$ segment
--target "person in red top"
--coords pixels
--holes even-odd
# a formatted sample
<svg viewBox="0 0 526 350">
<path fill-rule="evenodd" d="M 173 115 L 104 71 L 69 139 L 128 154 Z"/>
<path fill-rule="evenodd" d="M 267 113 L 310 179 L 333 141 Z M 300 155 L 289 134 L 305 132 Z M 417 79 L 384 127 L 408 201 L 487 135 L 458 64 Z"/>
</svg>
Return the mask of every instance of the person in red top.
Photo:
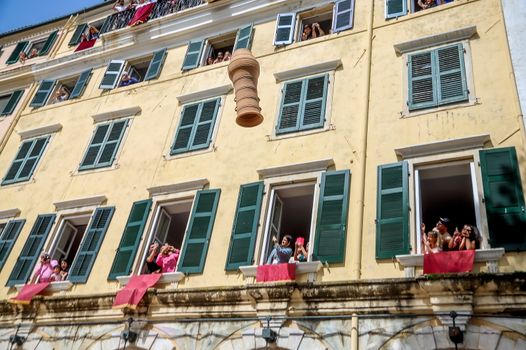
<svg viewBox="0 0 526 350">
<path fill-rule="evenodd" d="M 161 273 L 175 272 L 177 265 L 178 260 L 180 251 L 171 245 L 165 244 L 161 249 L 156 261 L 157 265 L 161 268 Z"/>
</svg>

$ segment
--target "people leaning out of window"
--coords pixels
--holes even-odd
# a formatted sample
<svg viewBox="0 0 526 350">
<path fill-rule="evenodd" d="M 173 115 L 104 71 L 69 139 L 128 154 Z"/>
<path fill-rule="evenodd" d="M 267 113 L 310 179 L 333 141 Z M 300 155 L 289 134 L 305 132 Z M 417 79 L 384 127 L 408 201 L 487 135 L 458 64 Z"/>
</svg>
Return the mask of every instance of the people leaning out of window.
<svg viewBox="0 0 526 350">
<path fill-rule="evenodd" d="M 98 29 L 93 26 L 89 26 L 87 33 L 82 33 L 81 37 L 81 41 L 89 41 L 94 40 L 99 38 L 100 34 Z"/>
<path fill-rule="evenodd" d="M 294 260 L 290 262 L 306 262 L 308 258 L 308 254 L 310 243 L 309 241 L 305 246 L 304 242 L 304 238 L 302 237 L 298 237 L 295 242 L 295 249 L 293 259 Z"/>
<path fill-rule="evenodd" d="M 454 1 L 452 0 L 418 0 L 418 3 L 417 3 L 420 9 L 426 9 L 440 5 L 448 3 Z"/>
<path fill-rule="evenodd" d="M 117 12 L 121 12 L 133 7 L 134 7 L 135 1 L 131 0 L 129 1 L 128 5 L 125 5 L 125 1 L 123 0 L 117 0 L 113 7 L 113 10 Z"/>
<path fill-rule="evenodd" d="M 306 24 L 303 29 L 301 40 L 303 41 L 315 38 L 320 37 L 326 34 L 324 31 L 317 22 L 315 22 L 311 24 Z"/>
<path fill-rule="evenodd" d="M 53 97 L 52 103 L 57 103 L 65 101 L 69 99 L 69 93 L 65 87 L 63 86 L 56 90 L 56 91 Z"/>
<path fill-rule="evenodd" d="M 290 245 L 292 241 L 292 237 L 290 235 L 286 235 L 282 238 L 281 245 L 278 243 L 278 239 L 273 235 L 272 239 L 274 247 L 269 256 L 267 260 L 267 264 L 277 264 L 288 263 L 293 253 L 292 249 Z"/>
<path fill-rule="evenodd" d="M 159 267 L 162 273 L 168 273 L 176 271 L 178 259 L 179 259 L 180 251 L 174 247 L 166 243 L 160 248 L 160 251 L 156 259 L 156 263 Z"/>
<path fill-rule="evenodd" d="M 225 53 L 224 53 L 221 51 L 220 50 L 217 54 L 217 55 L 214 59 L 213 55 L 207 58 L 207 60 L 206 65 L 210 65 L 223 62 L 230 61 L 231 57 L 231 53 L 229 51 L 225 51 Z"/>
<path fill-rule="evenodd" d="M 463 226 L 463 228 L 459 233 L 458 228 L 456 228 L 452 238 L 449 243 L 449 250 L 472 250 L 479 249 L 481 240 L 479 231 L 476 226 L 467 224 Z"/>
<path fill-rule="evenodd" d="M 119 85 L 120 87 L 127 86 L 138 83 L 139 82 L 138 79 L 132 76 L 125 72 L 122 77 L 121 81 Z"/>
<path fill-rule="evenodd" d="M 432 231 L 425 233 L 425 224 L 421 223 L 422 241 L 424 253 L 435 253 L 441 251 L 470 250 L 480 249 L 481 237 L 479 231 L 476 226 L 467 224 L 463 226 L 462 231 L 459 232 L 457 227 L 453 235 L 449 233 L 450 220 L 445 217 L 440 217 Z"/>
</svg>

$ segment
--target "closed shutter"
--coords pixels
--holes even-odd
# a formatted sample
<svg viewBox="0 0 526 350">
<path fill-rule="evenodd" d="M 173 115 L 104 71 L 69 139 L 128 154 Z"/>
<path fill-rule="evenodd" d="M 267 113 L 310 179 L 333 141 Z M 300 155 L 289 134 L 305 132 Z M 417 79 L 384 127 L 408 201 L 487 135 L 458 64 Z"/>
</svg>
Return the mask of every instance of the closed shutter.
<svg viewBox="0 0 526 350">
<path fill-rule="evenodd" d="M 386 1 L 385 6 L 385 17 L 386 19 L 393 18 L 406 15 L 407 13 L 407 0 L 384 0 Z"/>
<path fill-rule="evenodd" d="M 263 182 L 257 182 L 240 186 L 236 212 L 231 237 L 226 265 L 225 269 L 229 271 L 236 270 L 241 266 L 253 264 L 253 258 L 261 209 L 264 185 Z"/>
<path fill-rule="evenodd" d="M 238 30 L 236 39 L 233 51 L 242 48 L 250 49 L 252 40 L 253 30 L 253 26 L 252 24 L 250 25 L 242 28 Z"/>
<path fill-rule="evenodd" d="M 488 218 L 489 233 L 490 243 L 492 247 L 502 247 L 508 250 L 526 250 L 526 220 L 524 196 L 515 148 L 500 148 L 484 150 L 480 150 L 480 163 L 484 189 L 485 205 Z"/>
<path fill-rule="evenodd" d="M 119 146 L 125 131 L 128 121 L 127 119 L 125 120 L 116 121 L 98 126 L 90 143 L 80 167 L 79 170 L 83 170 L 111 166 L 114 160 Z"/>
<path fill-rule="evenodd" d="M 336 33 L 353 27 L 354 0 L 341 0 L 335 2 L 333 13 L 333 26 L 332 31 Z"/>
<path fill-rule="evenodd" d="M 10 220 L 6 225 L 1 233 L 0 240 L 0 271 L 2 270 L 16 240 L 25 223 L 25 220 Z"/>
<path fill-rule="evenodd" d="M 220 195 L 220 190 L 203 190 L 197 192 L 184 243 L 178 265 L 178 271 L 186 273 L 202 273 L 204 266 L 214 223 Z"/>
<path fill-rule="evenodd" d="M 286 83 L 282 92 L 282 99 L 279 118 L 277 125 L 277 134 L 295 131 L 299 128 L 299 121 L 300 105 L 302 97 L 302 91 L 303 81 L 296 81 L 294 82 Z"/>
<path fill-rule="evenodd" d="M 12 271 L 6 285 L 11 287 L 17 284 L 23 284 L 27 282 L 42 251 L 43 246 L 52 227 L 55 219 L 55 214 L 38 215 L 34 225 L 31 230 L 22 250 Z"/>
<path fill-rule="evenodd" d="M 346 229 L 347 225 L 350 180 L 350 170 L 344 170 L 342 171 L 333 171 L 323 173 L 320 188 L 320 193 L 314 251 L 314 257 L 321 261 L 332 263 L 343 263 L 345 255 Z"/>
<path fill-rule="evenodd" d="M 70 96 L 70 99 L 76 98 L 81 96 L 88 82 L 89 78 L 91 75 L 92 69 L 88 69 L 81 73 L 74 87 Z"/>
<path fill-rule="evenodd" d="M 435 83 L 435 63 L 434 65 L 435 55 L 433 55 L 431 51 L 428 52 L 410 55 L 408 61 L 408 71 L 409 99 L 408 104 L 409 110 L 412 110 L 436 106 L 437 102 L 437 97 Z"/>
<path fill-rule="evenodd" d="M 296 14 L 294 13 L 281 13 L 283 14 L 278 14 L 276 22 L 276 29 L 274 41 L 275 46 L 279 45 L 292 44 L 293 40 L 295 26 Z"/>
<path fill-rule="evenodd" d="M 73 46 L 78 44 L 80 43 L 82 34 L 87 30 L 88 26 L 86 23 L 84 23 L 77 26 L 68 44 L 69 46 Z"/>
<path fill-rule="evenodd" d="M 159 75 L 166 56 L 166 49 L 161 49 L 163 50 L 156 51 L 153 56 L 152 60 L 151 60 L 147 71 L 144 80 L 149 80 L 157 78 Z"/>
<path fill-rule="evenodd" d="M 38 163 L 49 140 L 49 136 L 48 136 L 26 141 L 21 145 L 15 158 L 12 164 L 3 180 L 2 185 L 28 180 L 32 175 Z"/>
<path fill-rule="evenodd" d="M 106 207 L 104 208 L 97 208 L 94 213 L 91 221 L 81 242 L 80 247 L 73 262 L 67 279 L 74 283 L 85 283 L 87 280 L 101 246 L 115 209 L 114 207 Z"/>
<path fill-rule="evenodd" d="M 44 105 L 47 101 L 51 93 L 55 86 L 56 81 L 54 80 L 46 80 L 42 81 L 34 97 L 30 104 L 31 107 L 39 107 Z"/>
<path fill-rule="evenodd" d="M 111 280 L 115 280 L 119 276 L 125 276 L 130 274 L 137 251 L 146 223 L 150 210 L 152 202 L 151 199 L 134 202 L 132 207 L 122 236 L 112 265 L 108 279 Z"/>
<path fill-rule="evenodd" d="M 3 110 L 2 110 L 0 114 L 1 116 L 8 115 L 12 114 L 21 98 L 24 92 L 24 90 L 15 90 L 17 91 L 13 91 L 8 101 Z"/>
<path fill-rule="evenodd" d="M 408 190 L 408 167 L 407 162 L 401 162 L 393 164 L 378 166 L 377 208 L 376 231 L 376 259 L 393 258 L 396 254 L 409 254 L 409 213 Z"/>
<path fill-rule="evenodd" d="M 125 61 L 121 60 L 112 60 L 109 64 L 100 84 L 99 88 L 102 89 L 107 89 L 107 90 L 115 88 L 118 82 L 125 65 Z"/>
<path fill-rule="evenodd" d="M 197 41 L 193 42 L 189 42 L 187 50 L 183 63 L 182 70 L 189 70 L 195 68 L 199 66 L 202 50 L 204 45 L 204 41 Z"/>
<path fill-rule="evenodd" d="M 39 54 L 39 56 L 43 56 L 48 54 L 57 38 L 58 34 L 58 30 L 53 32 L 48 36 L 48 37 L 44 45 L 40 51 Z"/>
<path fill-rule="evenodd" d="M 436 53 L 438 65 L 437 72 L 438 77 L 437 78 L 438 102 L 440 105 L 467 100 L 468 98 L 468 93 L 464 62 L 464 51 L 462 43 L 444 48 L 437 49 Z"/>
<path fill-rule="evenodd" d="M 14 50 L 11 54 L 6 62 L 6 64 L 12 64 L 18 62 L 19 58 L 20 52 L 24 51 L 27 46 L 30 43 L 27 41 L 18 42 Z"/>
</svg>

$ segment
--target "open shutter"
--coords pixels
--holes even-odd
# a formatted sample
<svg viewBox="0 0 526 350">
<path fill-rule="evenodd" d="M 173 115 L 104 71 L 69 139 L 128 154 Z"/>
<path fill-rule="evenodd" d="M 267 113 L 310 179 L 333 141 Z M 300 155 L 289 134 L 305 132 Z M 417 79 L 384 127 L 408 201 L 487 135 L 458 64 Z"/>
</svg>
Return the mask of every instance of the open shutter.
<svg viewBox="0 0 526 350">
<path fill-rule="evenodd" d="M 409 99 L 408 104 L 409 110 L 431 107 L 437 105 L 437 97 L 435 85 L 435 62 L 435 56 L 432 51 L 411 55 L 409 55 L 408 62 L 408 97 Z"/>
<path fill-rule="evenodd" d="M 229 271 L 236 270 L 241 266 L 252 265 L 258 226 L 260 216 L 264 185 L 263 182 L 250 183 L 252 184 L 241 185 L 239 193 L 236 211 L 225 269 Z"/>
<path fill-rule="evenodd" d="M 50 231 L 55 219 L 55 214 L 38 215 L 34 225 L 31 230 L 22 250 L 12 271 L 6 285 L 11 287 L 17 284 L 23 284 L 27 282 L 40 255 L 44 244 Z"/>
<path fill-rule="evenodd" d="M 40 51 L 39 54 L 39 56 L 43 56 L 48 54 L 53 45 L 57 38 L 58 34 L 58 30 L 53 32 L 48 36 L 48 37 L 44 45 Z"/>
<path fill-rule="evenodd" d="M 143 233 L 150 210 L 152 202 L 151 199 L 134 202 L 132 207 L 118 248 L 112 265 L 108 279 L 111 280 L 115 280 L 119 276 L 125 276 L 130 274 L 135 256 Z"/>
<path fill-rule="evenodd" d="M 94 213 L 91 221 L 81 242 L 80 247 L 73 262 L 68 276 L 68 280 L 74 283 L 85 283 L 87 280 L 101 246 L 115 209 L 114 207 L 105 207 L 103 208 L 97 208 Z"/>
<path fill-rule="evenodd" d="M 49 136 L 48 136 L 26 141 L 21 145 L 15 158 L 12 164 L 3 180 L 2 185 L 28 180 L 32 175 L 34 170 L 40 159 L 49 139 Z"/>
<path fill-rule="evenodd" d="M 234 47 L 233 51 L 234 51 L 241 48 L 245 48 L 250 49 L 252 40 L 253 30 L 253 26 L 252 24 L 250 25 L 242 28 L 238 30 Z"/>
<path fill-rule="evenodd" d="M 218 204 L 220 194 L 220 190 L 202 190 L 197 192 L 184 243 L 178 265 L 178 271 L 186 273 L 202 273 L 205 262 Z"/>
<path fill-rule="evenodd" d="M 484 150 L 480 150 L 480 163 L 483 181 L 485 202 L 488 220 L 490 243 L 492 247 L 503 247 L 507 250 L 526 250 L 526 218 L 524 197 L 515 148 L 510 148 L 500 148 Z"/>
<path fill-rule="evenodd" d="M 166 49 L 161 49 L 163 50 L 156 51 L 153 56 L 152 60 L 151 60 L 147 71 L 144 80 L 151 80 L 157 78 L 159 75 L 166 56 Z"/>
<path fill-rule="evenodd" d="M 350 170 L 323 172 L 320 190 L 320 195 L 317 220 L 315 244 L 313 253 L 315 258 L 323 262 L 336 263 L 341 263 L 344 261 L 349 198 Z"/>
<path fill-rule="evenodd" d="M 393 18 L 406 15 L 407 13 L 407 0 L 384 0 L 386 1 L 385 8 L 385 17 L 386 19 Z"/>
<path fill-rule="evenodd" d="M 322 127 L 325 121 L 325 111 L 328 80 L 328 74 L 324 75 L 325 76 L 311 78 L 303 82 L 304 91 L 302 95 L 301 112 L 301 118 L 300 129 L 308 129 Z"/>
<path fill-rule="evenodd" d="M 46 80 L 42 81 L 34 97 L 30 104 L 31 107 L 39 107 L 44 105 L 47 101 L 51 93 L 55 86 L 56 81 L 54 80 Z"/>
<path fill-rule="evenodd" d="M 290 44 L 293 42 L 294 30 L 295 26 L 296 14 L 294 13 L 281 13 L 283 14 L 278 14 L 276 22 L 276 29 L 274 41 L 274 46 L 281 45 Z"/>
<path fill-rule="evenodd" d="M 393 258 L 396 254 L 409 254 L 409 219 L 408 184 L 408 167 L 407 162 L 393 163 L 395 164 L 382 165 L 378 167 L 377 208 L 376 231 L 376 258 L 380 259 L 389 258 Z"/>
<path fill-rule="evenodd" d="M 86 23 L 84 23 L 77 26 L 68 44 L 70 46 L 78 45 L 81 40 L 81 35 L 87 30 L 88 26 Z"/>
<path fill-rule="evenodd" d="M 29 42 L 27 41 L 18 42 L 14 50 L 11 54 L 6 62 L 6 64 L 12 64 L 18 62 L 19 58 L 19 54 L 26 48 Z"/>
<path fill-rule="evenodd" d="M 117 84 L 125 65 L 125 61 L 121 60 L 112 60 L 109 64 L 100 84 L 99 89 L 114 89 Z"/>
<path fill-rule="evenodd" d="M 294 131 L 299 128 L 299 122 L 300 104 L 302 97 L 302 91 L 303 81 L 288 82 L 285 85 L 282 92 L 282 98 L 279 119 L 277 124 L 276 133 L 279 134 Z"/>
<path fill-rule="evenodd" d="M 354 0 L 340 0 L 335 3 L 333 13 L 333 26 L 332 30 L 334 33 L 349 29 L 353 27 Z"/>
<path fill-rule="evenodd" d="M 92 69 L 88 69 L 81 73 L 74 87 L 70 96 L 70 99 L 76 98 L 82 95 L 87 84 L 90 76 L 91 76 Z"/>
<path fill-rule="evenodd" d="M 196 122 L 192 136 L 192 142 L 189 150 L 194 150 L 206 148 L 210 145 L 212 135 L 215 123 L 216 118 L 220 104 L 220 97 L 210 101 L 202 102 L 200 106 L 199 116 L 196 121 Z"/>
<path fill-rule="evenodd" d="M 468 98 L 468 93 L 464 62 L 464 51 L 462 43 L 455 45 L 438 49 L 435 51 L 437 58 L 437 80 L 438 102 L 440 105 L 467 100 Z"/>
<path fill-rule="evenodd" d="M 10 220 L 4 228 L 0 237 L 0 271 L 3 269 L 4 265 L 19 234 L 25 223 L 25 220 Z"/>
<path fill-rule="evenodd" d="M 17 91 L 13 91 L 7 103 L 4 108 L 0 113 L 1 116 L 8 115 L 12 114 L 16 107 L 24 92 L 24 90 L 15 90 Z"/>
<path fill-rule="evenodd" d="M 201 41 L 189 42 L 182 68 L 183 71 L 192 69 L 198 67 L 200 62 L 201 55 L 204 45 L 204 40 Z"/>
<path fill-rule="evenodd" d="M 194 104 L 192 105 L 184 106 L 181 116 L 181 120 L 178 127 L 174 143 L 171 149 L 171 155 L 186 152 L 189 148 L 191 139 L 193 132 L 194 126 L 197 120 L 198 114 L 203 105 L 199 104 Z"/>
</svg>

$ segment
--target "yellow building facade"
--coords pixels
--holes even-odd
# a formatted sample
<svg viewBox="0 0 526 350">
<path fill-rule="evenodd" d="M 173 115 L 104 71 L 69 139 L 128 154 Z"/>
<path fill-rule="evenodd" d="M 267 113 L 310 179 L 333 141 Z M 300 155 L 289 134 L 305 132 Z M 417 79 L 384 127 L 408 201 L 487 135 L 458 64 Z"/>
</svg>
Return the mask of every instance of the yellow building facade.
<svg viewBox="0 0 526 350">
<path fill-rule="evenodd" d="M 147 23 L 126 26 L 138 9 L 115 13 L 108 4 L 0 37 L 0 169 L 3 175 L 0 196 L 0 311 L 1 347 L 48 349 L 257 349 L 455 349 L 447 331 L 454 321 L 463 333 L 462 349 L 521 349 L 526 345 L 524 263 L 524 131 L 500 0 L 455 0 L 422 10 L 416 0 L 268 1 L 157 1 Z M 423 275 L 422 222 L 430 230 L 441 217 L 450 218 L 450 233 L 468 223 L 481 230 L 472 274 Z M 248 47 L 261 66 L 257 92 L 264 121 L 251 129 L 237 125 L 235 91 L 227 70 L 229 61 L 213 63 L 218 54 Z M 181 251 L 176 272 L 165 273 L 136 308 L 112 309 L 115 294 L 135 275 L 146 274 L 148 249 L 153 242 L 169 243 Z M 288 235 L 310 242 L 306 261 L 297 263 L 295 281 L 256 283 L 257 266 L 265 264 L 272 248 L 271 237 Z M 53 283 L 26 305 L 10 303 L 24 285 L 33 281 L 32 273 L 42 251 L 70 263 L 68 280 Z M 92 48 L 77 50 L 91 25 L 100 33 Z M 318 35 L 303 38 L 307 26 Z"/>
</svg>

